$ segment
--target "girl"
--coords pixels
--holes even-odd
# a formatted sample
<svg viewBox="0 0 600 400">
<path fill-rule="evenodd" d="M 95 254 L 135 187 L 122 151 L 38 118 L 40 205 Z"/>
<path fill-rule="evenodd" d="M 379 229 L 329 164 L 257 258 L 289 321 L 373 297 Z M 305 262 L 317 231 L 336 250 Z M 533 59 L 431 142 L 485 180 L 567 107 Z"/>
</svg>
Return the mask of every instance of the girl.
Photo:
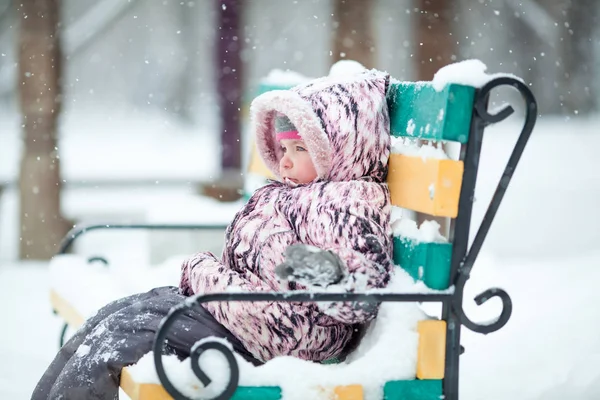
<svg viewBox="0 0 600 400">
<path fill-rule="evenodd" d="M 389 123 L 386 98 L 389 75 L 376 71 L 369 71 L 349 77 L 323 78 L 287 91 L 268 92 L 256 98 L 250 107 L 258 149 L 266 164 L 280 179 L 257 190 L 227 228 L 224 250 L 220 260 L 210 253 L 198 253 L 183 263 L 180 288 L 165 287 L 113 302 L 102 309 L 63 347 L 38 384 L 32 399 L 76 398 L 81 399 L 114 399 L 117 395 L 119 376 L 122 367 L 133 363 L 150 350 L 158 325 L 170 308 L 193 294 L 223 292 L 234 286 L 248 292 L 292 290 L 335 284 L 348 291 L 361 291 L 386 286 L 392 266 L 389 192 L 385 182 L 390 146 Z M 182 357 L 188 356 L 193 342 L 209 336 L 225 337 L 245 359 L 257 364 L 282 355 L 317 361 L 343 356 L 358 326 L 375 318 L 377 308 L 351 303 L 208 302 L 198 310 L 189 310 L 170 332 L 168 350 Z"/>
</svg>

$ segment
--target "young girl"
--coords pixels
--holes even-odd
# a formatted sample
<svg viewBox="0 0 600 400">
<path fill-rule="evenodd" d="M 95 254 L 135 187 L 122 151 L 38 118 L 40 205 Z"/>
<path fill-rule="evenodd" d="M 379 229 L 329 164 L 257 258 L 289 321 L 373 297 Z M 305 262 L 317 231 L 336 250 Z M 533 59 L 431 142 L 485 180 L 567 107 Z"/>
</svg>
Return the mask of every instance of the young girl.
<svg viewBox="0 0 600 400">
<path fill-rule="evenodd" d="M 198 253 L 183 263 L 180 288 L 160 288 L 111 303 L 89 320 L 61 350 L 37 386 L 32 399 L 60 398 L 113 399 L 117 394 L 119 375 L 122 367 L 133 363 L 150 350 L 159 323 L 171 307 L 190 295 L 225 291 L 233 287 L 250 292 L 292 290 L 335 284 L 350 292 L 385 287 L 392 267 L 391 254 L 390 197 L 385 181 L 390 147 L 389 122 L 386 97 L 389 76 L 375 70 L 348 77 L 320 79 L 287 91 L 268 92 L 256 98 L 251 105 L 252 119 L 258 149 L 267 165 L 280 179 L 257 190 L 227 228 L 224 250 L 220 260 L 210 253 Z M 232 343 L 234 350 L 253 363 L 259 364 L 280 355 L 295 356 L 306 360 L 321 361 L 344 355 L 358 325 L 375 318 L 376 308 L 353 303 L 208 302 L 198 310 L 190 310 L 174 326 L 167 339 L 169 350 L 184 358 L 195 341 L 210 336 L 224 337 Z"/>
</svg>

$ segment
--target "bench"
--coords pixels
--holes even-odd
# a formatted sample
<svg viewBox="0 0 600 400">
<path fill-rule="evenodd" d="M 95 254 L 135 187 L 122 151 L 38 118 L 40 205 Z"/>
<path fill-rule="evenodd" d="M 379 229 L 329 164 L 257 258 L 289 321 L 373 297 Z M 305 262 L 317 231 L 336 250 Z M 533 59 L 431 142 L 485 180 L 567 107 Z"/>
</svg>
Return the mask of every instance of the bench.
<svg viewBox="0 0 600 400">
<path fill-rule="evenodd" d="M 210 301 L 353 301 L 442 303 L 441 318 L 421 320 L 418 325 L 419 339 L 415 379 L 390 381 L 383 386 L 383 398 L 389 400 L 458 399 L 459 357 L 463 350 L 460 344 L 461 324 L 475 332 L 486 334 L 502 328 L 510 318 L 512 307 L 510 297 L 503 289 L 493 288 L 485 291 L 474 299 L 479 306 L 494 296 L 502 300 L 502 312 L 492 323 L 482 324 L 470 320 L 463 311 L 463 289 L 533 128 L 537 114 L 536 101 L 526 85 L 513 77 L 497 77 L 479 88 L 449 83 L 440 91 L 430 82 L 392 82 L 388 92 L 391 132 L 394 137 L 437 143 L 456 143 L 460 148 L 458 159 L 426 156 L 418 151 L 394 151 L 390 157 L 388 180 L 393 206 L 451 220 L 448 240 L 427 241 L 414 236 L 406 229 L 395 229 L 393 256 L 394 262 L 429 289 L 428 293 L 398 293 L 380 292 L 358 293 L 218 293 L 198 296 L 173 309 L 163 321 L 155 339 L 153 358 L 161 385 L 134 382 L 126 367 L 121 378 L 121 386 L 133 399 L 187 399 L 167 377 L 161 354 L 167 332 L 177 317 L 188 307 Z M 522 130 L 472 244 L 468 246 L 472 207 L 480 153 L 485 126 L 505 119 L 515 111 L 510 105 L 493 114 L 487 111 L 490 92 L 498 86 L 514 87 L 522 95 L 525 105 L 525 120 Z M 192 360 L 209 347 L 223 352 L 228 360 L 231 373 L 228 385 L 216 399 L 281 399 L 281 388 L 274 386 L 238 387 L 239 369 L 229 349 L 216 341 L 193 347 Z M 362 385 L 338 385 L 333 388 L 334 398 L 345 400 L 364 398 Z M 60 315 L 68 316 L 68 308 L 54 296 L 53 305 Z M 205 385 L 211 381 L 199 367 L 194 369 L 195 376 Z"/>
</svg>

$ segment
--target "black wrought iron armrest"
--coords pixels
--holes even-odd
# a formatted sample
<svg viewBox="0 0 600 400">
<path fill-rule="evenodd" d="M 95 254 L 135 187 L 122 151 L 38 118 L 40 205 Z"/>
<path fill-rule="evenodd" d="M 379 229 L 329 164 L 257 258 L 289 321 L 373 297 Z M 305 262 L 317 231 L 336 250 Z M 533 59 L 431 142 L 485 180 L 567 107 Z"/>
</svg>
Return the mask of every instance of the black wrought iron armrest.
<svg viewBox="0 0 600 400">
<path fill-rule="evenodd" d="M 454 293 L 433 293 L 429 294 L 411 293 L 319 293 L 300 291 L 295 292 L 233 293 L 219 293 L 199 295 L 192 297 L 172 308 L 167 316 L 160 324 L 153 346 L 153 354 L 156 371 L 161 383 L 167 392 L 176 400 L 190 400 L 177 389 L 176 389 L 167 376 L 162 360 L 163 347 L 169 330 L 178 316 L 189 308 L 196 307 L 201 307 L 201 304 L 213 301 L 239 301 L 246 302 L 269 301 L 292 302 L 319 302 L 342 301 L 378 303 L 383 302 L 439 302 L 453 304 Z M 193 372 L 205 387 L 210 384 L 211 380 L 202 370 L 198 362 L 200 356 L 205 350 L 212 349 L 219 351 L 224 354 L 229 364 L 231 375 L 226 389 L 218 396 L 211 400 L 222 400 L 231 399 L 238 385 L 239 379 L 239 369 L 232 351 L 224 343 L 214 342 L 203 342 L 192 347 L 190 356 Z M 491 324 L 491 329 L 498 330 L 505 324 Z M 508 301 L 504 306 L 510 309 L 512 304 Z M 480 299 L 479 304 L 483 303 L 487 299 Z"/>
<path fill-rule="evenodd" d="M 57 254 L 65 254 L 76 240 L 76 239 L 89 232 L 97 230 L 117 229 L 130 230 L 224 230 L 228 226 L 225 224 L 154 224 L 150 223 L 146 224 L 143 223 L 139 224 L 102 224 L 86 225 L 72 228 L 63 239 L 58 250 Z"/>
</svg>

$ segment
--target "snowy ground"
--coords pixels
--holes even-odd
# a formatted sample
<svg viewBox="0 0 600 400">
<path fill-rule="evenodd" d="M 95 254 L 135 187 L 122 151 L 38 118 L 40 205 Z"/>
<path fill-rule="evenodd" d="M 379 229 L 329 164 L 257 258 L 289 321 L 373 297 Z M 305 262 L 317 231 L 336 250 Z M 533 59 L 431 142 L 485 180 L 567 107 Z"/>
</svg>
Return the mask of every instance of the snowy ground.
<svg viewBox="0 0 600 400">
<path fill-rule="evenodd" d="M 567 121 L 549 118 L 540 121 L 502 205 L 467 288 L 465 306 L 472 319 L 492 317 L 498 306 L 492 304 L 477 308 L 470 300 L 474 295 L 491 286 L 504 287 L 512 297 L 514 306 L 513 316 L 505 328 L 486 337 L 463 330 L 463 343 L 467 351 L 461 358 L 461 398 L 470 400 L 533 399 L 600 399 L 600 323 L 595 307 L 600 298 L 596 283 L 600 281 L 600 232 L 597 228 L 600 212 L 597 206 L 600 195 L 600 161 L 596 155 L 600 145 L 599 120 Z M 16 194 L 10 190 L 4 194 L 0 209 L 0 312 L 4 319 L 0 339 L 0 399 L 27 399 L 36 382 L 56 352 L 61 321 L 52 315 L 48 301 L 48 263 L 16 263 Z M 159 186 L 150 188 L 110 189 L 97 188 L 73 189 L 65 193 L 65 212 L 85 220 L 131 221 L 152 220 L 169 220 L 179 222 L 186 217 L 195 223 L 215 216 L 214 205 L 195 202 L 192 187 Z M 182 253 L 205 249 L 188 237 L 186 246 L 174 248 L 172 242 L 137 234 L 113 236 L 97 234 L 78 249 L 86 253 L 93 247 L 115 257 L 124 252 L 139 256 L 140 262 L 162 259 L 168 251 Z M 474 224 L 478 224 L 515 138 L 508 123 L 505 127 L 490 131 L 486 138 L 478 185 Z M 131 165 L 133 171 L 155 171 L 155 165 L 147 154 L 161 154 L 160 149 L 165 146 L 164 137 L 146 140 L 144 151 L 114 154 L 114 164 Z M 190 164 L 180 163 L 177 154 L 170 154 L 161 162 L 169 166 L 173 177 L 184 177 Z M 90 163 L 88 167 L 77 170 L 79 180 L 98 173 Z M 82 153 L 98 144 L 82 141 L 73 147 Z M 224 218 L 231 212 L 231 208 L 216 213 Z M 12 173 L 3 166 L 1 174 Z"/>
</svg>

